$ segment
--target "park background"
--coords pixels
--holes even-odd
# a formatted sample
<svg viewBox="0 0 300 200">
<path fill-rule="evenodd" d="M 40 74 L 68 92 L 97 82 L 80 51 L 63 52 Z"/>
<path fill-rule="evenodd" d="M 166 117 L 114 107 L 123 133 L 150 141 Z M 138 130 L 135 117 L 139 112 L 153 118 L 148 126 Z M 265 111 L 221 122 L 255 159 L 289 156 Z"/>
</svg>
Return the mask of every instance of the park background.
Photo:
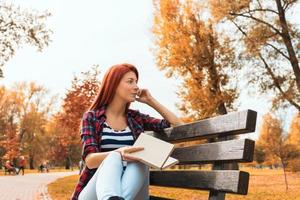
<svg viewBox="0 0 300 200">
<path fill-rule="evenodd" d="M 187 122 L 198 120 L 238 110 L 251 109 L 259 112 L 256 132 L 242 136 L 257 140 L 256 147 L 255 161 L 246 167 L 272 168 L 271 172 L 262 170 L 257 172 L 261 177 L 264 171 L 266 176 L 270 174 L 283 179 L 278 180 L 279 193 L 284 195 L 286 189 L 284 176 L 277 176 L 285 166 L 291 185 L 289 191 L 300 186 L 295 177 L 299 177 L 298 147 L 300 143 L 300 118 L 298 114 L 300 101 L 297 67 L 299 71 L 300 37 L 299 28 L 300 6 L 298 1 L 279 1 L 284 5 L 291 45 L 282 39 L 280 33 L 284 30 L 277 15 L 276 1 L 223 1 L 222 6 L 216 1 L 116 1 L 58 1 L 16 0 L 1 2 L 1 52 L 0 63 L 3 77 L 0 81 L 1 86 L 0 147 L 1 164 L 10 159 L 18 166 L 18 156 L 22 155 L 26 157 L 28 168 L 35 169 L 42 162 L 48 162 L 51 167 L 77 168 L 81 150 L 78 128 L 82 114 L 92 100 L 98 88 L 103 74 L 111 65 L 126 62 L 136 65 L 140 72 L 140 88 L 148 88 L 154 97 Z M 149 107 L 135 102 L 132 107 L 156 117 L 160 117 L 158 113 Z M 291 57 L 288 47 L 293 49 L 295 56 Z M 291 62 L 292 58 L 296 59 L 296 63 Z M 217 70 L 215 75 L 211 69 Z M 7 23 L 13 21 L 14 25 Z"/>
</svg>

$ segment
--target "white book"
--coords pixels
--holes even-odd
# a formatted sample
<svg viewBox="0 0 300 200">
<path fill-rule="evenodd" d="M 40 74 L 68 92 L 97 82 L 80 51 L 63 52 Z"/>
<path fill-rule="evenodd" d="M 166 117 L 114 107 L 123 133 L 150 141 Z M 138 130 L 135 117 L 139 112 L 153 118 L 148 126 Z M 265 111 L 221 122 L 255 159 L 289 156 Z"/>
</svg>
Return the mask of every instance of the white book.
<svg viewBox="0 0 300 200">
<path fill-rule="evenodd" d="M 179 162 L 177 159 L 170 157 L 170 155 L 174 149 L 174 144 L 172 144 L 154 137 L 146 134 L 145 133 L 141 133 L 135 142 L 133 146 L 145 147 L 141 151 L 129 153 L 133 156 L 140 158 L 142 162 L 146 164 L 151 167 L 161 170 L 174 165 Z"/>
</svg>

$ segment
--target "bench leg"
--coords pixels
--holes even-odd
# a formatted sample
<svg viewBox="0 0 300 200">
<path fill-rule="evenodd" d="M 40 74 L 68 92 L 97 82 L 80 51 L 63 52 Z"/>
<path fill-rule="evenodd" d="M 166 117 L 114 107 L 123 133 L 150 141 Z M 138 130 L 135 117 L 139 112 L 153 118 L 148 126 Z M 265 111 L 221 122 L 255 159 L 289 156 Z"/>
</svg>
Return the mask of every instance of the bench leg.
<svg viewBox="0 0 300 200">
<path fill-rule="evenodd" d="M 210 191 L 208 200 L 225 200 L 225 193 L 224 192 Z"/>
</svg>

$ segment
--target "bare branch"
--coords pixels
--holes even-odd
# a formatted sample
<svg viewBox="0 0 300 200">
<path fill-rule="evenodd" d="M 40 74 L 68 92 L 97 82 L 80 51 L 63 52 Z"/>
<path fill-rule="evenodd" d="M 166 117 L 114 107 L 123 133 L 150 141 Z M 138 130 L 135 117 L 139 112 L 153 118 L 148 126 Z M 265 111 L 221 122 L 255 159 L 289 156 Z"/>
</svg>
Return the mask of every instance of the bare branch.
<svg viewBox="0 0 300 200">
<path fill-rule="evenodd" d="M 259 0 L 257 0 L 257 2 L 260 8 L 262 9 L 262 6 Z"/>
<path fill-rule="evenodd" d="M 238 13 L 229 13 L 230 15 L 243 17 L 247 18 L 252 19 L 258 22 L 266 25 L 272 29 L 276 33 L 282 36 L 282 33 L 276 28 L 271 24 L 267 22 L 257 18 L 251 15 L 247 15 Z"/>
<path fill-rule="evenodd" d="M 291 59 L 279 49 L 273 45 L 269 43 L 266 43 L 267 45 L 271 47 L 284 57 L 289 60 Z"/>
<path fill-rule="evenodd" d="M 282 5 L 284 11 L 289 7 L 290 3 L 288 1 L 284 1 L 283 7 Z"/>
<path fill-rule="evenodd" d="M 279 13 L 277 11 L 270 9 L 266 9 L 260 8 L 258 9 L 254 9 L 250 10 L 250 8 L 247 12 L 241 13 L 239 14 L 245 14 L 249 13 L 250 14 L 251 13 L 264 11 L 262 12 L 270 12 L 278 15 Z"/>
<path fill-rule="evenodd" d="M 284 98 L 293 105 L 299 110 L 300 110 L 300 105 L 299 105 L 294 101 L 286 94 L 281 87 L 281 86 L 275 75 L 270 67 L 266 61 L 260 53 L 259 55 L 260 59 L 263 61 L 264 65 L 271 77 L 276 88 L 278 88 L 278 89 Z"/>
<path fill-rule="evenodd" d="M 283 8 L 285 11 L 286 6 L 287 8 L 288 2 L 286 1 L 282 1 L 284 2 L 283 4 Z"/>
<path fill-rule="evenodd" d="M 243 30 L 242 29 L 234 20 L 231 20 L 231 21 L 238 29 L 246 38 L 247 36 L 247 35 L 245 31 Z"/>
</svg>

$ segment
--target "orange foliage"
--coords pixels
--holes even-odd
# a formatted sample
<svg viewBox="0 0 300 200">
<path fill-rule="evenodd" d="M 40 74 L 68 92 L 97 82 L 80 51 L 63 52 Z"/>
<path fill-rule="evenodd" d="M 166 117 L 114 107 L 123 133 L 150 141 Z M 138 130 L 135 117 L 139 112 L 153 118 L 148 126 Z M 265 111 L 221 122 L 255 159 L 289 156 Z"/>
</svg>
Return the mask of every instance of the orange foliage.
<svg viewBox="0 0 300 200">
<path fill-rule="evenodd" d="M 239 57 L 240 61 L 245 63 L 245 69 L 249 70 L 246 77 L 249 83 L 256 85 L 262 94 L 270 91 L 274 94 L 272 104 L 273 109 L 285 108 L 293 105 L 296 109 L 300 110 L 300 77 L 299 56 L 300 36 L 299 27 L 289 21 L 293 18 L 285 17 L 292 14 L 290 11 L 295 9 L 297 1 L 266 1 L 244 0 L 208 0 L 208 7 L 212 16 L 212 21 L 217 25 L 221 25 L 225 23 L 234 27 L 228 30 L 227 35 L 233 40 L 237 41 L 237 46 L 236 51 L 239 51 Z"/>
<path fill-rule="evenodd" d="M 292 121 L 289 132 L 289 142 L 292 144 L 297 145 L 300 149 L 300 113 L 299 113 L 297 114 L 296 114 Z"/>
<path fill-rule="evenodd" d="M 225 38 L 219 41 L 219 36 L 214 27 L 210 22 L 206 22 L 199 14 L 205 11 L 202 5 L 194 1 L 184 1 L 173 0 L 169 1 L 154 1 L 155 10 L 153 32 L 155 36 L 155 41 L 156 47 L 155 49 L 157 65 L 160 70 L 165 70 L 167 77 L 178 77 L 182 79 L 183 83 L 178 93 L 183 102 L 177 106 L 182 110 L 191 120 L 206 118 L 212 116 L 227 113 L 226 108 L 233 109 L 233 102 L 237 97 L 237 91 L 231 81 L 231 73 L 240 68 L 234 60 L 235 56 L 233 49 L 228 44 L 231 42 Z"/>
<path fill-rule="evenodd" d="M 19 141 L 17 133 L 17 122 L 15 121 L 16 115 L 16 113 L 12 112 L 16 109 L 16 105 L 13 102 L 14 98 L 13 97 L 13 93 L 9 90 L 8 90 L 4 87 L 0 87 L 0 148 L 1 146 L 0 152 L 0 156 L 4 159 L 10 159 L 10 160 L 15 157 L 19 154 Z"/>
<path fill-rule="evenodd" d="M 52 156 L 62 161 L 67 158 L 73 161 L 78 161 L 80 157 L 80 153 L 81 147 L 80 137 L 79 133 L 80 123 L 83 113 L 88 109 L 97 93 L 100 85 L 100 81 L 98 79 L 99 71 L 97 66 L 90 71 L 82 73 L 83 77 L 79 78 L 75 76 L 72 82 L 71 89 L 68 90 L 65 98 L 64 98 L 61 112 L 57 113 L 54 117 L 51 124 L 48 127 L 52 133 L 54 138 L 54 145 L 51 151 Z"/>
<path fill-rule="evenodd" d="M 284 168 L 288 165 L 288 162 L 296 158 L 299 154 L 299 150 L 297 150 L 296 145 L 290 144 L 287 136 L 283 135 L 283 131 L 281 121 L 277 119 L 270 114 L 266 114 L 263 118 L 263 122 L 260 130 L 260 134 L 259 138 L 257 142 L 257 145 L 263 148 L 266 154 L 266 159 L 265 163 L 269 165 L 276 164 L 282 164 Z"/>
</svg>

